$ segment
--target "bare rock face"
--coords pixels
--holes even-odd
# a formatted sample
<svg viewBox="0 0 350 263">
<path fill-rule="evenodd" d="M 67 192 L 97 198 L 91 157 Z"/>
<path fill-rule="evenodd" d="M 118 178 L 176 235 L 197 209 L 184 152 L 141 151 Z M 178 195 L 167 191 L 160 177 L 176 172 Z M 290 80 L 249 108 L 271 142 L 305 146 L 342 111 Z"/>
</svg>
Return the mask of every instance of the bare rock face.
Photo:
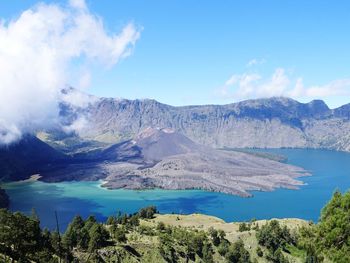
<svg viewBox="0 0 350 263">
<path fill-rule="evenodd" d="M 150 128 L 150 127 L 145 130 L 139 134 L 133 142 L 135 144 L 142 149 L 142 155 L 146 161 L 160 161 L 166 157 L 174 155 L 191 153 L 192 152 L 197 151 L 202 148 L 191 140 L 185 136 L 179 133 L 172 129 L 163 128 L 165 129 L 154 128 Z"/>
<path fill-rule="evenodd" d="M 77 109 L 68 105 L 63 105 L 62 118 L 71 120 L 78 116 L 84 116 L 88 123 L 86 128 L 78 134 L 83 138 L 108 143 L 115 143 L 131 139 L 148 127 L 169 128 L 186 136 L 197 143 L 218 148 L 225 147 L 250 147 L 265 148 L 298 147 L 321 148 L 350 151 L 350 104 L 331 110 L 322 100 L 315 100 L 308 103 L 300 103 L 294 100 L 286 98 L 275 97 L 267 99 L 249 100 L 226 105 L 210 105 L 175 107 L 163 104 L 153 100 L 134 100 L 103 98 L 96 100 L 86 107 Z"/>
<path fill-rule="evenodd" d="M 271 191 L 279 187 L 294 189 L 303 184 L 297 177 L 308 175 L 303 169 L 256 155 L 237 151 L 221 150 L 199 144 L 172 129 L 166 128 L 154 128 L 148 127 L 130 140 L 115 144 L 98 150 L 72 155 L 70 161 L 59 166 L 54 166 L 41 172 L 42 180 L 47 181 L 86 180 L 104 180 L 103 186 L 109 188 L 142 189 L 152 188 L 173 189 L 201 189 L 245 196 L 251 196 L 250 191 L 254 190 Z"/>
<path fill-rule="evenodd" d="M 248 191 L 255 190 L 269 191 L 281 187 L 295 189 L 303 183 L 295 178 L 308 174 L 300 168 L 242 152 L 219 150 L 209 147 L 199 145 L 186 137 L 170 129 L 160 129 L 148 128 L 133 139 L 128 142 L 129 146 L 138 148 L 140 152 L 139 159 L 126 162 L 113 162 L 104 166 L 104 170 L 108 175 L 103 186 L 110 188 L 140 189 L 149 188 L 178 189 L 201 189 L 245 196 L 251 196 Z M 115 149 L 115 152 L 120 152 L 120 149 Z M 128 147 L 123 146 L 124 150 Z"/>
</svg>

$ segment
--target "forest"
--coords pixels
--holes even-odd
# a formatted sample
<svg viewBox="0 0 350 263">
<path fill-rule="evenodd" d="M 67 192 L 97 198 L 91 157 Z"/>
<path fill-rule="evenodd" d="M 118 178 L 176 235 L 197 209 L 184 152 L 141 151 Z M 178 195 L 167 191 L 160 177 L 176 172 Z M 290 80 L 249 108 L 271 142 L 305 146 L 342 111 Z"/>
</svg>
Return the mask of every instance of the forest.
<svg viewBox="0 0 350 263">
<path fill-rule="evenodd" d="M 158 214 L 156 207 L 152 206 L 144 208 L 133 214 L 123 214 L 119 212 L 111 216 L 104 222 L 98 222 L 93 215 L 85 219 L 78 215 L 74 217 L 64 233 L 41 228 L 39 219 L 34 209 L 29 217 L 19 212 L 11 212 L 5 208 L 0 210 L 0 256 L 1 262 L 36 262 L 40 263 L 73 262 L 201 262 L 205 263 L 224 262 L 251 263 L 260 262 L 274 262 L 278 263 L 297 262 L 315 263 L 322 262 L 350 262 L 350 192 L 343 193 L 336 191 L 331 199 L 321 212 L 319 222 L 315 223 L 307 222 L 302 226 L 293 228 L 278 220 L 271 220 L 261 223 L 254 219 L 249 222 L 238 223 L 237 232 L 245 233 L 256 241 L 257 247 L 253 249 L 244 238 L 233 239 L 227 231 L 213 227 L 200 229 L 181 226 L 176 226 L 155 220 Z"/>
</svg>

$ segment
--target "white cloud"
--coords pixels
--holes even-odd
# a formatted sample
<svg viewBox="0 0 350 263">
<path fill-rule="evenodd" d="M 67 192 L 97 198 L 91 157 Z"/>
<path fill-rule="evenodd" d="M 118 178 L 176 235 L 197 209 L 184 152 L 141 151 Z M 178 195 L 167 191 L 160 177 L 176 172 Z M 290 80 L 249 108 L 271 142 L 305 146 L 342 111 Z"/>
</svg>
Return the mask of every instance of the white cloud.
<svg viewBox="0 0 350 263">
<path fill-rule="evenodd" d="M 291 96 L 298 97 L 305 97 L 322 98 L 334 96 L 349 96 L 350 94 L 350 79 L 341 79 L 335 80 L 327 84 L 319 86 L 313 86 L 306 88 L 304 86 L 302 82 L 302 78 L 298 79 L 297 83 L 294 89 L 289 93 Z"/>
<path fill-rule="evenodd" d="M 288 88 L 290 82 L 289 78 L 286 74 L 284 69 L 282 68 L 277 68 L 273 74 L 270 80 L 260 85 L 255 91 L 256 93 L 257 91 L 259 96 L 265 96 L 269 97 L 274 96 L 283 96 Z"/>
<path fill-rule="evenodd" d="M 246 66 L 249 67 L 250 67 L 254 66 L 263 64 L 267 61 L 264 59 L 259 59 L 255 58 L 253 59 L 252 59 L 248 62 Z"/>
<path fill-rule="evenodd" d="M 87 127 L 88 122 L 85 117 L 79 117 L 69 125 L 68 126 L 64 126 L 63 129 L 66 133 L 70 133 L 75 132 L 73 133 L 79 134 L 85 130 L 86 130 L 86 125 Z"/>
<path fill-rule="evenodd" d="M 25 11 L 15 20 L 0 23 L 0 143 L 8 143 L 20 137 L 22 133 L 31 132 L 56 124 L 58 112 L 58 103 L 60 96 L 60 90 L 68 85 L 71 77 L 68 72 L 78 72 L 74 68 L 97 61 L 108 67 L 112 66 L 131 54 L 134 46 L 140 35 L 140 31 L 131 23 L 125 26 L 119 34 L 108 34 L 100 17 L 91 14 L 83 0 L 70 0 L 68 6 L 64 7 L 54 4 L 39 4 L 32 8 Z M 89 86 L 91 76 L 87 73 L 82 75 L 79 84 L 83 87 Z"/>
<path fill-rule="evenodd" d="M 86 0 L 70 0 L 69 3 L 71 7 L 72 5 L 72 7 L 84 10 L 88 9 L 87 8 L 85 1 Z"/>
<path fill-rule="evenodd" d="M 80 76 L 77 86 L 78 84 L 77 88 L 80 90 L 85 90 L 90 86 L 91 82 L 91 74 L 89 72 L 85 72 Z"/>
<path fill-rule="evenodd" d="M 98 101 L 98 97 L 88 94 L 76 89 L 69 88 L 64 90 L 66 91 L 60 96 L 61 101 L 66 103 L 76 108 L 85 108 L 90 105 Z"/>
<path fill-rule="evenodd" d="M 270 78 L 263 78 L 260 74 L 254 73 L 245 73 L 240 75 L 236 74 L 232 75 L 217 92 L 221 97 L 236 100 L 256 98 L 278 96 L 285 96 L 297 99 L 323 99 L 338 96 L 350 96 L 350 79 L 342 79 L 336 80 L 324 85 L 305 87 L 303 83 L 303 79 L 299 77 L 294 80 L 291 76 L 289 76 L 283 68 L 277 68 L 275 70 Z"/>
</svg>

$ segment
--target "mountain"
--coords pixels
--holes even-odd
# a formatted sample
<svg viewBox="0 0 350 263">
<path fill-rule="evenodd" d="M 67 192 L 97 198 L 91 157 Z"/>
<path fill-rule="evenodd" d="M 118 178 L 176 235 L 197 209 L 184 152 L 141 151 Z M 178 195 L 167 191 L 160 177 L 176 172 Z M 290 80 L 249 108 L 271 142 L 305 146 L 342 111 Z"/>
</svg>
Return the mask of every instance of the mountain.
<svg viewBox="0 0 350 263">
<path fill-rule="evenodd" d="M 69 159 L 53 164 L 48 168 L 41 170 L 41 180 L 51 182 L 77 180 L 104 180 L 103 186 L 109 188 L 143 189 L 148 188 L 177 189 L 203 189 L 245 196 L 250 196 L 249 191 L 254 190 L 270 191 L 281 187 L 294 189 L 303 183 L 296 178 L 307 174 L 303 169 L 259 156 L 242 152 L 216 149 L 211 147 L 198 144 L 184 135 L 170 128 L 156 128 L 148 127 L 131 139 L 104 147 L 96 148 L 89 151 L 81 151 L 71 154 Z"/>
<path fill-rule="evenodd" d="M 78 117 L 86 119 L 86 129 L 80 130 L 79 134 L 82 138 L 106 143 L 115 143 L 130 139 L 148 127 L 170 128 L 186 136 L 197 143 L 218 148 L 226 147 L 233 148 L 255 147 L 262 148 L 296 147 L 321 148 L 337 150 L 350 151 L 350 104 L 331 110 L 322 100 L 315 100 L 308 103 L 301 103 L 289 98 L 274 97 L 267 99 L 250 100 L 224 105 L 185 106 L 176 107 L 160 103 L 154 100 L 133 100 L 106 98 L 96 99 L 86 107 L 74 107 L 68 104 L 62 104 L 62 119 L 71 121 Z"/>
<path fill-rule="evenodd" d="M 303 183 L 295 179 L 306 174 L 302 169 L 275 161 L 245 153 L 233 151 L 220 150 L 198 144 L 181 134 L 173 130 L 165 128 L 147 128 L 131 140 L 111 146 L 101 152 L 96 156 L 108 156 L 108 163 L 104 163 L 103 170 L 106 175 L 103 186 L 110 188 L 142 189 L 147 188 L 180 189 L 204 189 L 212 191 L 222 192 L 244 196 L 250 196 L 249 190 L 261 190 L 270 191 L 278 187 L 295 188 Z M 126 153 L 131 153 L 130 158 L 126 158 Z"/>
<path fill-rule="evenodd" d="M 68 157 L 51 147 L 34 136 L 26 135 L 19 141 L 10 145 L 0 145 L 0 178 L 10 180 L 20 180 L 29 178 L 31 175 L 39 173 L 43 170 L 50 167 L 50 165 L 57 164 L 67 159 Z"/>
</svg>

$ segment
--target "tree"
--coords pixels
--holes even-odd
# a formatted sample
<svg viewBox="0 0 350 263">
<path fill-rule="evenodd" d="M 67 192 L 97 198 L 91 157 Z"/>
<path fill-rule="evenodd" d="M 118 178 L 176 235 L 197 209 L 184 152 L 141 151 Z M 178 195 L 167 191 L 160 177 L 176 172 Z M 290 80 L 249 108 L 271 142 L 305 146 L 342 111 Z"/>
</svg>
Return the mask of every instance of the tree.
<svg viewBox="0 0 350 263">
<path fill-rule="evenodd" d="M 273 252 L 274 252 L 279 248 L 285 249 L 287 244 L 294 244 L 296 243 L 294 239 L 292 237 L 287 227 L 286 226 L 282 227 L 280 225 L 278 221 L 277 220 L 273 220 L 268 223 L 262 226 L 257 232 L 256 236 L 259 244 L 264 246 L 271 250 Z"/>
<path fill-rule="evenodd" d="M 165 224 L 162 222 L 158 222 L 156 229 L 159 231 L 164 231 L 166 228 Z"/>
<path fill-rule="evenodd" d="M 8 208 L 10 200 L 9 202 L 9 198 L 5 191 L 6 190 L 4 190 L 0 188 L 0 208 Z"/>
<path fill-rule="evenodd" d="M 240 223 L 239 226 L 239 230 L 240 232 L 249 231 L 250 229 L 250 224 L 248 224 L 244 222 L 242 223 Z"/>
<path fill-rule="evenodd" d="M 249 252 L 244 248 L 244 244 L 242 240 L 238 240 L 240 241 L 237 241 L 229 247 L 229 251 L 226 253 L 225 257 L 228 263 L 250 263 L 251 261 Z"/>
<path fill-rule="evenodd" d="M 43 247 L 44 243 L 38 219 L 33 217 L 28 217 L 18 212 L 13 213 L 4 209 L 0 209 L 0 253 L 10 256 L 14 260 L 21 262 L 28 262 L 29 259 L 33 259 L 37 255 L 43 251 L 47 251 L 47 256 L 50 257 L 50 247 Z"/>
<path fill-rule="evenodd" d="M 80 246 L 83 242 L 80 240 L 83 238 L 84 232 L 83 234 L 83 229 L 85 225 L 84 220 L 78 215 L 73 218 L 73 220 L 68 226 L 63 237 L 63 243 L 70 249 L 77 246 L 79 242 Z"/>
<path fill-rule="evenodd" d="M 164 259 L 165 260 L 170 263 L 174 263 L 177 262 L 177 257 L 176 252 L 173 246 L 174 242 L 174 241 L 169 234 L 165 233 L 164 233 L 159 236 L 159 243 L 158 248 L 159 252 Z"/>
<path fill-rule="evenodd" d="M 210 243 L 209 242 L 205 242 L 203 246 L 202 253 L 202 258 L 204 263 L 214 263 L 213 256 L 214 252 L 212 247 Z"/>
<path fill-rule="evenodd" d="M 227 240 L 223 240 L 225 241 L 221 242 L 217 249 L 219 254 L 222 256 L 224 256 L 228 253 L 230 245 L 230 244 Z"/>
<path fill-rule="evenodd" d="M 112 225 L 117 224 L 117 220 L 115 216 L 109 216 L 106 222 L 107 225 Z"/>
<path fill-rule="evenodd" d="M 102 247 L 105 245 L 109 237 L 108 234 L 107 230 L 101 224 L 97 223 L 94 223 L 90 229 L 89 234 L 90 239 L 89 241 L 88 248 L 89 252 L 93 252 Z"/>
<path fill-rule="evenodd" d="M 274 251 L 269 251 L 271 252 L 267 255 L 267 259 L 273 262 L 274 263 L 289 263 L 289 260 L 284 256 L 281 248 L 278 248 L 278 249 Z"/>
<path fill-rule="evenodd" d="M 91 215 L 86 219 L 84 227 L 87 231 L 90 231 L 91 228 L 97 221 L 95 217 L 96 216 Z"/>
<path fill-rule="evenodd" d="M 136 215 L 132 215 L 129 219 L 129 222 L 130 226 L 134 227 L 139 225 L 140 219 L 139 221 L 139 216 L 138 214 L 134 214 Z"/>
<path fill-rule="evenodd" d="M 117 242 L 123 243 L 127 241 L 126 234 L 126 232 L 124 228 L 122 227 L 117 227 L 114 231 L 113 233 L 114 237 L 115 238 Z"/>
<path fill-rule="evenodd" d="M 138 213 L 139 217 L 143 219 L 151 219 L 153 218 L 155 213 L 157 213 L 157 210 L 155 206 L 151 206 L 144 208 L 140 209 L 140 211 Z"/>
<path fill-rule="evenodd" d="M 307 262 L 321 262 L 325 256 L 336 262 L 350 262 L 350 191 L 343 194 L 336 190 L 332 198 L 322 210 L 319 224 L 302 229 L 301 236 L 300 246 L 306 250 L 307 254 Z"/>
<path fill-rule="evenodd" d="M 204 246 L 205 241 L 207 241 L 207 238 L 204 232 L 198 232 L 200 233 L 196 233 L 190 236 L 189 245 L 192 246 L 192 250 L 199 256 L 202 257 L 203 246 Z"/>
<path fill-rule="evenodd" d="M 218 235 L 218 231 L 212 227 L 211 226 L 208 230 L 209 235 L 214 245 L 214 246 L 218 246 L 220 243 L 220 237 Z"/>
</svg>

